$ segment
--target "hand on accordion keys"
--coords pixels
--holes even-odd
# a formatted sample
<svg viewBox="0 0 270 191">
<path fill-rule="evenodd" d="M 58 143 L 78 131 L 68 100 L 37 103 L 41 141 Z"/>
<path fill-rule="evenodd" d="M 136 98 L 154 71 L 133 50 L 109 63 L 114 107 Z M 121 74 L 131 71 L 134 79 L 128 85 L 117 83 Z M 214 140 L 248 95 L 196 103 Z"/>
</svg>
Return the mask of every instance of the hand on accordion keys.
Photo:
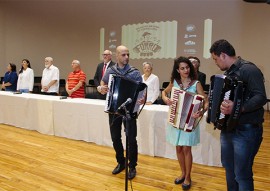
<svg viewBox="0 0 270 191">
<path fill-rule="evenodd" d="M 98 92 L 104 95 L 105 94 L 109 91 L 108 86 L 109 85 L 102 85 L 97 87 Z"/>
<path fill-rule="evenodd" d="M 232 113 L 232 111 L 234 103 L 230 100 L 224 100 L 221 104 L 220 108 L 221 112 L 222 113 L 226 115 L 228 115 Z"/>
<path fill-rule="evenodd" d="M 141 98 L 137 100 L 137 104 L 140 105 L 144 104 L 145 100 L 145 98 Z"/>
<path fill-rule="evenodd" d="M 203 110 L 198 111 L 194 113 L 193 112 L 191 116 L 196 119 L 203 116 L 205 110 L 201 109 Z"/>
</svg>

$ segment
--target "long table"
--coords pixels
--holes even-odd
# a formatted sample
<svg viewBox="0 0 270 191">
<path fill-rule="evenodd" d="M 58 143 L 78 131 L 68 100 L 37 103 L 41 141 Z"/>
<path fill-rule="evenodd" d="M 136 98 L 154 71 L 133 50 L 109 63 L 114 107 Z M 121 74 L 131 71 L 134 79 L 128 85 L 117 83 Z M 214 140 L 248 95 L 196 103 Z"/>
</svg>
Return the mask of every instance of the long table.
<svg viewBox="0 0 270 191">
<path fill-rule="evenodd" d="M 81 140 L 98 144 L 112 147 L 109 129 L 108 114 L 104 112 L 105 101 L 92 99 L 61 99 L 57 96 L 49 96 L 25 93 L 21 94 L 14 94 L 10 92 L 6 92 L 0 91 L 0 123 L 12 125 L 18 127 L 37 131 L 44 134 L 59 136 L 77 140 Z M 168 106 L 160 105 L 146 105 L 142 111 L 137 121 L 138 131 L 138 137 L 137 135 L 139 153 L 147 155 L 163 157 L 172 159 L 176 159 L 175 147 L 166 142 L 166 131 L 168 110 Z M 220 157 L 220 152 L 219 131 L 213 129 L 212 125 L 206 124 L 204 117 L 200 123 L 200 144 L 192 148 L 193 160 L 196 163 L 212 166 L 221 166 Z M 125 135 L 122 131 L 122 139 L 125 146 Z"/>
</svg>

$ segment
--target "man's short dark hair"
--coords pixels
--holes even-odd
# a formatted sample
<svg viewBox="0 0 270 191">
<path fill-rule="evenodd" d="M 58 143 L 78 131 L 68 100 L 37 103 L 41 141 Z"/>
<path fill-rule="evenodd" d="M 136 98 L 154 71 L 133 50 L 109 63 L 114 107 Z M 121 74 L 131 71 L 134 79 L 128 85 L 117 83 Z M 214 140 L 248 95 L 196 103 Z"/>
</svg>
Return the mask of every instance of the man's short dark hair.
<svg viewBox="0 0 270 191">
<path fill-rule="evenodd" d="M 221 53 L 224 53 L 228 55 L 229 56 L 234 56 L 236 55 L 234 47 L 226 40 L 222 39 L 220 40 L 219 40 L 213 43 L 213 44 L 210 49 L 210 53 L 214 53 L 215 55 L 220 56 Z"/>
</svg>

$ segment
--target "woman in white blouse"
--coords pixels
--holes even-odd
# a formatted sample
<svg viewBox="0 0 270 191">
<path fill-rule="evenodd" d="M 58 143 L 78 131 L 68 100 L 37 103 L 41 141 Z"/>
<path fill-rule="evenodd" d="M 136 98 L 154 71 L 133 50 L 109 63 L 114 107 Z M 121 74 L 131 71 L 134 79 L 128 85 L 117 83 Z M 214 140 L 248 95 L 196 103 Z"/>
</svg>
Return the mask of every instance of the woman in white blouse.
<svg viewBox="0 0 270 191">
<path fill-rule="evenodd" d="M 34 81 L 34 73 L 32 69 L 31 68 L 30 61 L 26 59 L 23 59 L 22 62 L 22 66 L 19 72 L 18 80 L 17 85 L 17 91 L 26 93 L 31 92 L 33 91 Z"/>
<path fill-rule="evenodd" d="M 143 72 L 144 74 L 142 76 L 143 80 L 143 84 L 144 83 L 148 86 L 147 91 L 147 97 L 146 104 L 149 105 L 155 103 L 158 97 L 160 92 L 159 85 L 159 79 L 156 75 L 152 74 L 153 66 L 153 64 L 149 62 L 144 62 L 143 65 Z"/>
</svg>

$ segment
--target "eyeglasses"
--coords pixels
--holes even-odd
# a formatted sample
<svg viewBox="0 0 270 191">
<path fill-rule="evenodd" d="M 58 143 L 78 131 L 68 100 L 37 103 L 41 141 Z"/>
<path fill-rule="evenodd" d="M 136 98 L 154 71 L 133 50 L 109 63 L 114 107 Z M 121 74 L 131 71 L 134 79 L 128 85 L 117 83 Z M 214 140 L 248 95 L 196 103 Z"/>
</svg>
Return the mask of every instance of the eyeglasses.
<svg viewBox="0 0 270 191">
<path fill-rule="evenodd" d="M 129 53 L 125 54 L 121 54 L 122 57 L 128 56 L 129 58 Z"/>
</svg>

